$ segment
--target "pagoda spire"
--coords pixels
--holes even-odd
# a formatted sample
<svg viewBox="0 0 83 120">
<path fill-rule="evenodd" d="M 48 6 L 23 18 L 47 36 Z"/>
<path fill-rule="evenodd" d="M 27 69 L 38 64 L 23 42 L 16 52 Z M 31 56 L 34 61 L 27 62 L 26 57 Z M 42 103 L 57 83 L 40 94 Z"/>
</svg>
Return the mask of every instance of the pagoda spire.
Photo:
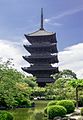
<svg viewBox="0 0 83 120">
<path fill-rule="evenodd" d="M 43 8 L 41 8 L 41 26 L 40 30 L 41 30 L 45 29 L 43 27 Z"/>
</svg>

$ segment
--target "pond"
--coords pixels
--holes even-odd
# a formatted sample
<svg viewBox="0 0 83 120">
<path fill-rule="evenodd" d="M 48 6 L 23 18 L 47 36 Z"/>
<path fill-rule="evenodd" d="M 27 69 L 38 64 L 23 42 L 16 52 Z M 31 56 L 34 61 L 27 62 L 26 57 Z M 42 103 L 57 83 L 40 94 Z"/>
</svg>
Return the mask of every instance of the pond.
<svg viewBox="0 0 83 120">
<path fill-rule="evenodd" d="M 14 120 L 43 120 L 42 115 L 40 115 L 36 117 L 34 117 L 37 112 L 39 112 L 43 111 L 49 101 L 42 101 L 38 100 L 40 101 L 35 101 L 36 106 L 33 108 L 20 108 L 13 110 L 9 110 L 13 115 L 14 116 Z"/>
</svg>

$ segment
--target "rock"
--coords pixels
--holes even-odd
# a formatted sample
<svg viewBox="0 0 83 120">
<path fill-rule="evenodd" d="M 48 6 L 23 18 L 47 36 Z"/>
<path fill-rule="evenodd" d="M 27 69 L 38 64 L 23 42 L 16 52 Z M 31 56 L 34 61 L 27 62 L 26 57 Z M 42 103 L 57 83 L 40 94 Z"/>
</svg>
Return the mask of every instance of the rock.
<svg viewBox="0 0 83 120">
<path fill-rule="evenodd" d="M 52 120 L 62 120 L 62 118 L 60 117 L 56 117 Z"/>
<path fill-rule="evenodd" d="M 68 120 L 68 117 L 64 117 L 64 118 L 61 119 L 63 120 Z"/>
<path fill-rule="evenodd" d="M 81 116 L 72 116 L 68 118 L 70 119 L 68 120 L 83 120 Z"/>
</svg>

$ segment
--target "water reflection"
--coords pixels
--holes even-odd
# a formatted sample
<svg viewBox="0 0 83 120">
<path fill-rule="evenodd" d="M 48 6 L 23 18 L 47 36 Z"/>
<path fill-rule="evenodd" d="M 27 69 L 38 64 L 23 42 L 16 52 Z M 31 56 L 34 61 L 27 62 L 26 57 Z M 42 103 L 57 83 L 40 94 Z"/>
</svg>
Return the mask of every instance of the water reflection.
<svg viewBox="0 0 83 120">
<path fill-rule="evenodd" d="M 14 120 L 44 120 L 44 116 L 42 112 L 47 104 L 47 101 L 37 101 L 36 103 L 36 107 L 32 108 L 20 108 L 13 110 L 9 111 L 12 112 L 13 116 L 14 116 Z"/>
</svg>

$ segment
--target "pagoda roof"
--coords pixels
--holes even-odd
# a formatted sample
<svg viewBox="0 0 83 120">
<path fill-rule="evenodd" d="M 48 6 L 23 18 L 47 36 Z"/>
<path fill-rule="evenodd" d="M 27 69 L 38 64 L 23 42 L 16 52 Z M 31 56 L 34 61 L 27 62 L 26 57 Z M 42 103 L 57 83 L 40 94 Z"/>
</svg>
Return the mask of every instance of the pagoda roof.
<svg viewBox="0 0 83 120">
<path fill-rule="evenodd" d="M 56 43 L 50 43 L 52 44 L 47 43 L 39 44 L 40 43 L 36 44 L 38 43 L 31 45 L 24 45 L 24 47 L 25 47 L 29 48 L 28 47 L 33 48 L 37 48 L 40 47 L 38 48 L 42 47 L 46 47 L 44 48 L 49 47 L 55 47 Z"/>
<path fill-rule="evenodd" d="M 40 71 L 49 71 L 53 72 L 54 71 L 58 71 L 58 67 L 46 66 L 48 67 L 44 66 L 46 67 L 38 67 L 33 66 L 29 67 L 22 67 L 23 70 L 27 72 L 31 72 Z"/>
<path fill-rule="evenodd" d="M 54 44 L 40 44 L 28 45 L 24 45 L 25 49 L 32 54 L 33 53 L 37 53 L 39 50 L 39 52 L 43 50 L 44 52 L 44 50 L 49 52 L 52 53 L 58 53 L 57 46 L 56 48 L 56 43 L 52 43 Z"/>
<path fill-rule="evenodd" d="M 31 74 L 35 74 L 41 72 L 45 72 L 43 73 L 47 72 L 51 75 L 52 74 L 59 72 L 58 67 L 53 67 L 41 68 L 38 67 L 38 68 L 33 67 L 35 68 L 31 67 L 22 67 L 22 70 L 26 72 Z"/>
<path fill-rule="evenodd" d="M 24 59 L 30 63 L 46 63 L 48 60 L 48 63 L 58 63 L 59 62 L 57 56 L 58 55 L 52 55 L 54 56 L 49 55 L 51 56 L 44 56 L 46 57 L 41 56 L 41 58 L 37 56 L 36 57 L 32 57 L 31 55 L 31 57 L 25 56 L 23 56 Z"/>
<path fill-rule="evenodd" d="M 56 33 L 52 32 L 49 32 L 44 29 L 40 29 L 32 33 L 26 35 L 29 36 L 45 36 L 54 35 Z"/>
<path fill-rule="evenodd" d="M 31 59 L 44 59 L 49 58 L 47 59 L 52 59 L 56 57 L 56 55 L 46 54 L 34 54 L 29 56 L 25 56 L 22 58 Z"/>
</svg>

